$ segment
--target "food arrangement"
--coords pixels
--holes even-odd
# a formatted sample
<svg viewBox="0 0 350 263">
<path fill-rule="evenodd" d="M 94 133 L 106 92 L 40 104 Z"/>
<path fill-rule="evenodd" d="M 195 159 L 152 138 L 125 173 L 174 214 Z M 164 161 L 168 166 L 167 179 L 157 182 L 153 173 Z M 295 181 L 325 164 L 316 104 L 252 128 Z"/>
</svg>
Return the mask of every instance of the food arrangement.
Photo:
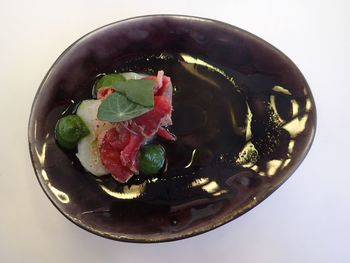
<svg viewBox="0 0 350 263">
<path fill-rule="evenodd" d="M 76 155 L 82 165 L 87 171 L 96 176 L 101 176 L 111 174 L 114 179 L 121 183 L 125 183 L 134 175 L 143 174 L 148 175 L 157 174 L 165 164 L 165 149 L 159 144 L 152 144 L 152 140 L 157 136 L 173 141 L 177 138 L 166 129 L 172 125 L 171 115 L 172 111 L 172 101 L 173 89 L 170 77 L 166 76 L 163 71 L 158 71 L 156 76 L 145 75 L 132 72 L 106 74 L 98 80 L 93 89 L 94 98 L 81 101 L 73 113 L 60 118 L 56 124 L 55 133 L 56 140 L 61 148 L 71 151 L 77 150 Z"/>
</svg>

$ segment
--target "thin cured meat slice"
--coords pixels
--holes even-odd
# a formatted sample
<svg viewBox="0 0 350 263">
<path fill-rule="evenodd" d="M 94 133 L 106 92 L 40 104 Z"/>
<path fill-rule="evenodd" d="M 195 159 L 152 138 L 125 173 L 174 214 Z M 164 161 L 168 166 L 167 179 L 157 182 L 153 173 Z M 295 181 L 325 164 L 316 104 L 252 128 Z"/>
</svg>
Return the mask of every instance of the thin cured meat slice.
<svg viewBox="0 0 350 263">
<path fill-rule="evenodd" d="M 150 79 L 155 81 L 154 94 L 154 106 L 152 110 L 131 120 L 111 125 L 114 127 L 103 131 L 98 135 L 98 143 L 100 151 L 100 156 L 103 164 L 112 175 L 115 180 L 123 183 L 128 181 L 134 174 L 138 174 L 138 158 L 140 147 L 153 136 L 157 134 L 164 139 L 169 140 L 176 140 L 176 137 L 164 128 L 172 124 L 171 116 L 172 106 L 172 92 L 173 88 L 170 78 L 164 75 L 164 71 L 158 71 L 157 76 L 150 76 L 143 79 Z M 102 87 L 98 93 L 98 98 L 102 100 L 114 92 L 119 92 L 110 87 Z"/>
<path fill-rule="evenodd" d="M 155 96 L 164 96 L 168 99 L 170 104 L 172 103 L 173 86 L 172 85 L 170 77 L 166 76 L 163 71 L 158 71 L 158 72 L 157 76 L 148 76 L 142 79 L 154 80 L 155 81 L 154 92 Z"/>
<path fill-rule="evenodd" d="M 154 92 L 155 96 L 158 92 L 163 86 L 163 81 L 164 71 L 158 71 L 157 76 L 149 76 L 142 78 L 144 79 L 149 80 L 153 80 L 155 81 Z"/>
<path fill-rule="evenodd" d="M 133 172 L 137 175 L 139 173 L 138 168 L 138 162 L 137 164 L 139 150 L 145 139 L 145 138 L 137 134 L 132 134 L 131 133 L 129 142 L 121 152 L 120 157 L 122 164 L 127 167 Z"/>
<path fill-rule="evenodd" d="M 158 132 L 157 130 L 157 135 L 158 135 L 162 138 L 166 140 L 174 141 L 176 140 L 176 136 L 173 134 L 169 132 L 169 131 L 162 127 L 159 127 Z"/>
<path fill-rule="evenodd" d="M 105 132 L 102 142 L 99 148 L 100 152 L 101 159 L 103 164 L 116 180 L 120 182 L 125 182 L 134 174 L 138 174 L 138 166 L 137 159 L 139 150 L 145 138 L 137 134 L 131 133 L 128 129 L 121 125 L 117 125 L 117 126 L 110 129 Z"/>
<path fill-rule="evenodd" d="M 161 88 L 157 91 L 155 95 L 158 96 L 162 96 L 166 97 L 169 101 L 170 104 L 172 104 L 173 87 L 171 81 L 171 79 L 167 76 L 163 76 L 162 80 L 162 84 Z"/>
<path fill-rule="evenodd" d="M 117 125 L 115 131 L 116 129 L 116 136 L 110 139 L 112 147 L 119 150 L 123 150 L 130 142 L 132 134 L 131 134 L 129 130 L 125 129 L 124 126 L 120 125 Z"/>
<path fill-rule="evenodd" d="M 162 87 L 157 91 L 156 96 L 161 96 L 165 97 L 168 101 L 171 106 L 172 104 L 173 87 L 170 78 L 167 76 L 163 76 L 162 79 Z M 171 110 L 170 113 L 163 117 L 161 121 L 160 126 L 168 126 L 172 125 Z"/>
<path fill-rule="evenodd" d="M 97 95 L 97 99 L 99 100 L 103 100 L 105 99 L 111 94 L 115 92 L 115 91 L 116 90 L 111 87 L 100 87 L 102 88 L 98 89 Z"/>
<path fill-rule="evenodd" d="M 161 124 L 162 119 L 167 116 L 171 112 L 172 108 L 167 99 L 163 96 L 154 96 L 154 108 L 150 111 L 146 113 L 131 120 L 130 128 L 137 133 L 145 137 L 149 137 L 154 135 L 157 131 Z"/>
<path fill-rule="evenodd" d="M 103 164 L 109 172 L 111 172 L 113 178 L 119 182 L 123 183 L 128 181 L 133 175 L 133 172 L 127 167 L 123 166 L 120 158 L 121 152 L 121 145 L 124 145 L 125 143 L 126 136 L 120 136 L 116 128 L 111 128 L 106 132 L 101 144 L 99 148 L 100 152 L 100 157 Z M 130 141 L 128 139 L 127 143 Z"/>
</svg>

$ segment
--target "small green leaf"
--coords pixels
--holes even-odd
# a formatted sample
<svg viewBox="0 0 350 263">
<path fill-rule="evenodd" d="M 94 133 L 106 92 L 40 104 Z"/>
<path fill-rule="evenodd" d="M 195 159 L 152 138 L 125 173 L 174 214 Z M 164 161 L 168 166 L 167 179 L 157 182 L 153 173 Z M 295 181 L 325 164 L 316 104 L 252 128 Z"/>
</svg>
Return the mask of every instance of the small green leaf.
<svg viewBox="0 0 350 263">
<path fill-rule="evenodd" d="M 98 80 L 94 88 L 96 94 L 101 87 L 107 87 L 112 86 L 116 83 L 118 82 L 122 82 L 126 80 L 124 76 L 120 74 L 112 73 L 110 74 L 104 75 L 103 77 Z"/>
<path fill-rule="evenodd" d="M 127 81 L 115 81 L 112 86 L 115 90 L 125 95 L 126 91 L 125 89 L 126 89 L 125 85 L 123 85 L 129 81 L 129 80 Z"/>
<path fill-rule="evenodd" d="M 123 95 L 117 92 L 115 92 L 107 97 L 100 105 L 98 111 L 98 119 L 105 121 L 114 122 L 119 122 L 129 120 L 141 115 L 153 109 L 150 107 L 145 107 L 141 105 L 135 103 L 131 101 Z"/>
<path fill-rule="evenodd" d="M 143 79 L 139 80 L 130 80 L 123 82 L 119 81 L 114 83 L 113 87 L 119 92 L 126 94 L 127 98 L 132 101 L 143 106 L 148 107 L 153 107 L 154 105 L 154 95 L 153 91 L 154 85 L 155 84 L 154 80 L 146 80 Z"/>
</svg>

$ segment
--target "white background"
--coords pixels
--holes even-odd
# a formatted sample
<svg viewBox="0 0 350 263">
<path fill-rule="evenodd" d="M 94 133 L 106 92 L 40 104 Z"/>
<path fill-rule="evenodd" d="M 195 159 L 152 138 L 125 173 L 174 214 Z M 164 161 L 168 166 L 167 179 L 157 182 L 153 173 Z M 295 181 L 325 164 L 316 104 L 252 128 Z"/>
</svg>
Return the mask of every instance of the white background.
<svg viewBox="0 0 350 263">
<path fill-rule="evenodd" d="M 257 262 L 261 263 L 288 262 L 350 262 L 350 156 L 349 152 L 350 116 L 348 108 L 350 103 L 350 2 L 345 0 L 321 1 L 280 1 L 243 1 L 176 0 L 172 1 L 136 1 L 132 0 L 118 1 L 98 0 L 52 1 L 2 1 L 0 5 L 0 162 L 0 262 L 152 262 Z M 188 14 L 221 20 L 245 29 L 267 40 L 288 55 L 298 66 L 306 77 L 315 97 L 318 113 L 318 125 L 317 134 L 311 151 L 300 167 L 288 181 L 264 202 L 240 218 L 206 234 L 180 241 L 157 244 L 134 244 L 112 241 L 90 234 L 71 223 L 56 210 L 40 188 L 31 165 L 27 141 L 27 127 L 30 109 L 36 90 L 48 69 L 63 50 L 82 35 L 105 24 L 133 16 L 156 13 Z"/>
</svg>

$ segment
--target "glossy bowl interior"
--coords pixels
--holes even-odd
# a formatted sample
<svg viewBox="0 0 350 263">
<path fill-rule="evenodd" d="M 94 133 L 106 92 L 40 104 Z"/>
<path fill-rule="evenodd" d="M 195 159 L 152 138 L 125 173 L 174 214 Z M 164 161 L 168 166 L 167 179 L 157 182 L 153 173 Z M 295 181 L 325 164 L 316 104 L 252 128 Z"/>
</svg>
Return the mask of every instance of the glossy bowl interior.
<svg viewBox="0 0 350 263">
<path fill-rule="evenodd" d="M 315 107 L 311 92 L 304 78 L 294 63 L 278 50 L 263 40 L 243 30 L 224 23 L 207 19 L 183 16 L 160 15 L 133 18 L 108 25 L 89 33 L 74 43 L 58 58 L 45 77 L 34 100 L 29 123 L 29 144 L 33 165 L 41 187 L 60 212 L 77 225 L 93 233 L 112 239 L 137 242 L 153 242 L 175 240 L 202 233 L 232 220 L 255 206 L 268 196 L 288 178 L 304 158 L 310 147 L 315 133 L 316 117 Z M 151 74 L 161 69 L 171 77 L 176 91 L 174 97 L 174 124 L 173 131 L 179 137 L 175 143 L 165 143 L 168 157 L 168 167 L 161 177 L 136 179 L 125 185 L 118 184 L 108 177 L 96 178 L 82 169 L 74 154 L 65 152 L 56 145 L 54 135 L 55 123 L 65 109 L 72 107 L 72 103 L 91 97 L 91 89 L 98 74 L 116 71 L 135 71 Z"/>
</svg>

